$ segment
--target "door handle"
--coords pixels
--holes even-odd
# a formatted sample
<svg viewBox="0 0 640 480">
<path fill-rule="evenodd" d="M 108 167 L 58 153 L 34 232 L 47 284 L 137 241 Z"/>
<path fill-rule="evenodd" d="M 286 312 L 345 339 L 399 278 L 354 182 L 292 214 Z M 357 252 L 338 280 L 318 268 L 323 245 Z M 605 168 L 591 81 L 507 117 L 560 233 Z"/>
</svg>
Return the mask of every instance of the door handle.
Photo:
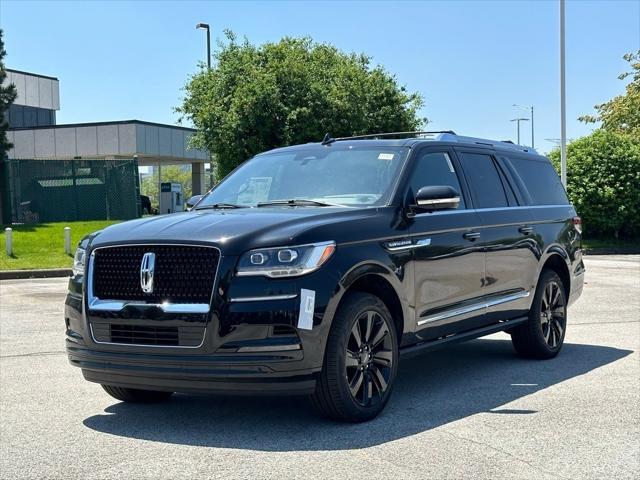
<svg viewBox="0 0 640 480">
<path fill-rule="evenodd" d="M 479 238 L 480 238 L 480 232 L 468 232 L 464 234 L 463 233 L 463 238 L 468 239 L 466 240 L 474 241 Z"/>
<path fill-rule="evenodd" d="M 523 226 L 519 228 L 519 232 L 524 234 L 527 235 L 531 234 L 533 231 L 533 227 L 529 226 Z"/>
</svg>

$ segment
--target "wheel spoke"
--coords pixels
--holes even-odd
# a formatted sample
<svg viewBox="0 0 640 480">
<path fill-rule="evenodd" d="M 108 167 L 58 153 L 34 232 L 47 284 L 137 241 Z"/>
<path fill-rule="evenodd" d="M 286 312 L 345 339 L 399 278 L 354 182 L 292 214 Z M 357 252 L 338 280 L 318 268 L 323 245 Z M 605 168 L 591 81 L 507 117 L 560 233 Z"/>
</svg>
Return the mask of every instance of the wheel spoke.
<svg viewBox="0 0 640 480">
<path fill-rule="evenodd" d="M 373 393 L 373 387 L 371 377 L 369 373 L 363 374 L 364 380 L 363 396 L 362 400 L 364 405 L 368 405 L 372 399 Z"/>
<path fill-rule="evenodd" d="M 376 334 L 371 341 L 371 350 L 375 349 L 386 336 L 388 332 L 384 323 L 382 323 L 379 328 Z"/>
<path fill-rule="evenodd" d="M 548 324 L 550 320 L 548 316 L 545 314 L 541 314 L 541 322 L 543 326 L 543 327 Z"/>
<path fill-rule="evenodd" d="M 393 352 L 390 350 L 382 350 L 377 352 L 373 356 L 373 362 L 385 366 L 390 366 L 392 362 L 393 358 Z"/>
<path fill-rule="evenodd" d="M 355 353 L 348 350 L 347 349 L 347 353 L 345 361 L 347 369 L 348 368 L 353 367 L 357 367 L 359 363 L 359 356 Z"/>
<path fill-rule="evenodd" d="M 351 331 L 351 335 L 354 339 L 356 343 L 356 346 L 359 347 L 362 345 L 362 342 L 360 330 L 360 323 L 357 319 L 353 326 Z"/>
<path fill-rule="evenodd" d="M 550 307 L 553 308 L 557 306 L 558 305 L 558 301 L 560 297 L 560 289 L 557 285 L 553 285 L 555 286 L 555 292 L 552 298 Z"/>
<path fill-rule="evenodd" d="M 374 322 L 375 312 L 371 311 L 370 310 L 367 314 L 366 323 L 366 327 L 364 337 L 364 341 L 369 343 L 371 335 Z"/>
<path fill-rule="evenodd" d="M 560 320 L 556 318 L 553 323 L 554 323 L 558 337 L 558 342 L 562 337 L 563 331 L 563 327 Z"/>
<path fill-rule="evenodd" d="M 387 387 L 387 382 L 384 377 L 384 376 L 378 367 L 374 365 L 371 366 L 371 371 L 373 375 L 376 382 L 376 387 L 381 395 L 383 394 Z"/>
<path fill-rule="evenodd" d="M 549 324 L 550 334 L 550 341 L 549 345 L 553 348 L 557 345 L 556 332 L 552 323 Z"/>
<path fill-rule="evenodd" d="M 545 325 L 547 325 L 546 330 L 543 328 L 543 330 L 545 341 L 548 345 L 550 340 L 550 335 L 551 329 L 550 322 L 549 322 Z"/>
<path fill-rule="evenodd" d="M 357 370 L 356 373 L 350 383 L 349 386 L 351 393 L 354 397 L 356 397 L 361 387 L 363 382 L 364 376 L 363 372 L 361 370 Z"/>
</svg>

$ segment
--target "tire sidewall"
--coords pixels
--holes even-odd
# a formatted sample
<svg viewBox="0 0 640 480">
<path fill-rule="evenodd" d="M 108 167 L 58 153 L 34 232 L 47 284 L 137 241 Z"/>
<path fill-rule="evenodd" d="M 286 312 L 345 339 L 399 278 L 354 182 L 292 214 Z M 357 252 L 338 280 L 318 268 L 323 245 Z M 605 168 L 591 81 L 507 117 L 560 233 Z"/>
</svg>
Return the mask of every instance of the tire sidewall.
<svg viewBox="0 0 640 480">
<path fill-rule="evenodd" d="M 332 368 L 328 367 L 333 363 L 325 361 L 326 368 L 331 368 L 327 375 L 334 380 L 344 407 L 348 410 L 349 416 L 359 420 L 373 418 L 384 408 L 392 392 L 397 374 L 398 362 L 398 344 L 395 324 L 389 311 L 382 301 L 378 297 L 368 294 L 354 294 L 345 307 L 338 312 L 333 326 L 336 334 L 330 338 L 331 344 L 327 350 L 327 355 L 336 355 L 336 361 Z M 353 398 L 347 382 L 345 365 L 347 345 L 352 328 L 356 320 L 367 311 L 376 311 L 386 323 L 392 340 L 393 362 L 388 382 L 388 387 L 380 401 L 370 406 L 362 406 Z"/>
<path fill-rule="evenodd" d="M 546 350 L 550 356 L 558 354 L 562 348 L 566 332 L 567 314 L 567 301 L 565 288 L 563 283 L 559 276 L 554 271 L 544 271 L 538 284 L 529 316 L 529 321 L 533 324 L 536 335 L 536 339 L 542 349 Z M 560 293 L 563 303 L 563 315 L 564 319 L 562 335 L 555 348 L 550 347 L 545 340 L 541 321 L 542 299 L 545 289 L 550 282 L 555 282 L 560 288 Z"/>
</svg>

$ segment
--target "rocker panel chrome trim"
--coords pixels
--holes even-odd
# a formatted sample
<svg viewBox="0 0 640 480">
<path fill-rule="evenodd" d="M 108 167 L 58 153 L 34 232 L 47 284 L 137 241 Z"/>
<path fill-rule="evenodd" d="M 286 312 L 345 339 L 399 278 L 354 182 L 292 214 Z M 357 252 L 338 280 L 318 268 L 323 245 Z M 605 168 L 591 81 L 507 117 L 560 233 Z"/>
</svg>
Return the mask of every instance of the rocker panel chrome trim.
<svg viewBox="0 0 640 480">
<path fill-rule="evenodd" d="M 438 321 L 461 315 L 484 309 L 487 309 L 493 306 L 518 300 L 524 298 L 529 297 L 531 292 L 529 290 L 507 295 L 490 300 L 481 302 L 471 305 L 454 309 L 437 314 L 425 317 L 418 320 L 417 325 L 419 326 Z"/>
</svg>

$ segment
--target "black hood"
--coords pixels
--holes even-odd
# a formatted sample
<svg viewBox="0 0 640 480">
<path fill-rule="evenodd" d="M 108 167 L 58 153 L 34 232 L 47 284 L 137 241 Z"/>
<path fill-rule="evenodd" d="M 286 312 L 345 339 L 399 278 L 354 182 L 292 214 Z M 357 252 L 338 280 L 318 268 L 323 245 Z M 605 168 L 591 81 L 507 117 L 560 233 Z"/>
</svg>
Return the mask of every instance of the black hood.
<svg viewBox="0 0 640 480">
<path fill-rule="evenodd" d="M 219 210 L 202 210 L 143 218 L 109 226 L 100 232 L 91 242 L 93 247 L 110 244 L 167 242 L 168 243 L 203 243 L 218 246 L 224 255 L 237 255 L 249 249 L 300 243 L 318 242 L 330 240 L 343 241 L 353 240 L 352 235 L 344 235 L 349 231 L 348 222 L 361 219 L 372 218 L 379 209 L 375 208 L 313 207 L 276 207 L 272 208 L 250 208 Z M 340 223 L 346 228 L 340 228 L 340 239 L 334 238 Z"/>
</svg>

